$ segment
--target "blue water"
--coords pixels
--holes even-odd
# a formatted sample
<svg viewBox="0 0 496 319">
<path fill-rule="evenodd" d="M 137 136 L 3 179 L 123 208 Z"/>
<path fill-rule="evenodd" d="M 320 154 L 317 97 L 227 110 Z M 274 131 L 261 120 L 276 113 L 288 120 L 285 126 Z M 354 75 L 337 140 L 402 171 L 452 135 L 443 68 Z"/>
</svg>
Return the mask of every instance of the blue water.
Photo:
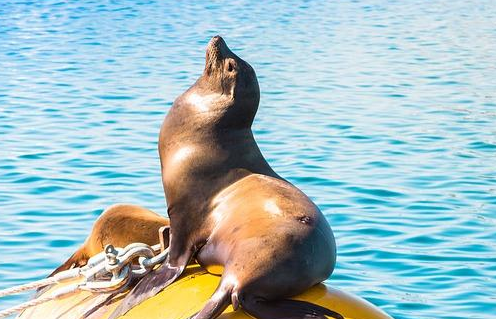
<svg viewBox="0 0 496 319">
<path fill-rule="evenodd" d="M 329 284 L 364 297 L 396 318 L 496 318 L 496 2 L 491 0 L 471 1 L 386 1 L 268 2 L 230 1 L 223 3 L 143 1 L 39 1 L 27 2 L 3 0 L 0 11 L 0 289 L 43 277 L 81 245 L 93 222 L 106 206 L 119 202 L 137 203 L 166 215 L 156 149 L 158 132 L 163 118 L 175 97 L 184 91 L 202 72 L 205 46 L 211 36 L 221 33 L 233 50 L 256 68 L 261 88 L 261 105 L 253 128 L 262 151 L 275 170 L 305 191 L 320 207 L 332 224 L 338 243 L 338 264 Z M 0 300 L 0 310 L 26 299 L 27 294 Z"/>
</svg>

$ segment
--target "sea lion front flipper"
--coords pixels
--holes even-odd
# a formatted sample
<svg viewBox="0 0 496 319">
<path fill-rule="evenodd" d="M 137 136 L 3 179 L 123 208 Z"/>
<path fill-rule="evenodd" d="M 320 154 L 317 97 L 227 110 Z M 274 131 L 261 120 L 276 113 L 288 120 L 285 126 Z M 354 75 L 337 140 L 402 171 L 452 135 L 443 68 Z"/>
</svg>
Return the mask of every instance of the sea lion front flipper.
<svg viewBox="0 0 496 319">
<path fill-rule="evenodd" d="M 164 263 L 161 267 L 144 277 L 130 292 L 122 301 L 121 303 L 110 316 L 109 319 L 114 319 L 125 314 L 131 309 L 145 300 L 155 295 L 173 282 L 181 274 L 185 267 L 186 266 L 176 267 L 171 267 L 168 263 Z"/>
<path fill-rule="evenodd" d="M 342 315 L 336 312 L 321 306 L 307 302 L 298 300 L 291 300 L 289 299 L 273 301 L 267 301 L 256 298 L 247 297 L 240 303 L 245 311 L 252 316 L 258 319 L 304 319 L 308 318 L 319 319 L 333 318 L 338 319 L 345 319 Z"/>
</svg>

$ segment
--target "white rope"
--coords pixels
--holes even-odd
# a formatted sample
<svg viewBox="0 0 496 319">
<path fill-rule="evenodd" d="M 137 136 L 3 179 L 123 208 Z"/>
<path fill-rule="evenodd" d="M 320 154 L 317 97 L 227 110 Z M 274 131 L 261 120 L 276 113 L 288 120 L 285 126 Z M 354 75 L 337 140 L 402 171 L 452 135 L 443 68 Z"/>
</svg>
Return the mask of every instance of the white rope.
<svg viewBox="0 0 496 319">
<path fill-rule="evenodd" d="M 2 297 L 13 294 L 17 294 L 25 291 L 35 289 L 56 283 L 56 279 L 54 277 L 50 277 L 44 279 L 29 283 L 10 288 L 4 289 L 5 290 L 0 290 L 0 297 Z"/>
<path fill-rule="evenodd" d="M 48 296 L 36 298 L 21 304 L 2 311 L 0 311 L 0 319 L 5 318 L 9 316 L 22 311 L 28 308 L 36 306 L 46 302 L 54 300 L 59 298 L 65 295 L 70 294 L 76 292 L 81 289 L 79 284 L 73 284 L 75 285 L 70 285 L 66 287 L 59 289 L 53 293 Z"/>
<path fill-rule="evenodd" d="M 160 250 L 160 245 L 149 246 L 141 243 L 133 243 L 124 248 L 115 248 L 111 245 L 106 246 L 104 252 L 90 258 L 87 265 L 81 268 L 75 268 L 63 271 L 53 276 L 44 279 L 10 288 L 0 290 L 0 298 L 5 296 L 43 287 L 55 284 L 65 280 L 77 278 L 82 276 L 84 281 L 64 287 L 57 290 L 48 296 L 43 296 L 23 303 L 0 312 L 0 319 L 4 318 L 21 311 L 81 290 L 91 291 L 95 293 L 113 291 L 121 289 L 127 285 L 132 277 L 139 278 L 145 275 L 152 270 L 154 266 L 162 262 L 168 256 L 168 249 L 156 255 L 154 254 Z M 131 269 L 131 263 L 134 258 L 139 258 L 139 269 Z M 107 274 L 113 275 L 109 280 L 101 280 L 97 279 L 98 275 Z"/>
<path fill-rule="evenodd" d="M 6 296 L 13 294 L 17 294 L 25 291 L 30 290 L 36 289 L 57 283 L 67 279 L 71 279 L 79 277 L 81 273 L 81 268 L 75 268 L 73 269 L 67 270 L 59 273 L 51 277 L 50 277 L 29 283 L 5 289 L 0 291 L 0 298 Z"/>
</svg>

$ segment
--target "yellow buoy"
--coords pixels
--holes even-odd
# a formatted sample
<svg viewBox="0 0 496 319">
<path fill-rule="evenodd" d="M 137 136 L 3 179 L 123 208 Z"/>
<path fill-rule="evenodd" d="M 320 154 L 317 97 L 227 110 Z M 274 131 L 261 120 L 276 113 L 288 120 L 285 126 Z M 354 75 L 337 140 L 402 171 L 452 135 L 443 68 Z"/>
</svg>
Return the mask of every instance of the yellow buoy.
<svg viewBox="0 0 496 319">
<path fill-rule="evenodd" d="M 155 296 L 145 301 L 131 310 L 121 318 L 126 319 L 185 319 L 199 311 L 210 297 L 220 281 L 220 277 L 208 274 L 197 265 L 188 267 L 184 274 L 174 283 Z M 384 312 L 370 303 L 360 298 L 333 288 L 328 287 L 322 283 L 311 288 L 293 299 L 308 301 L 323 306 L 340 314 L 345 318 L 352 319 L 393 319 Z M 95 304 L 103 296 L 87 292 L 79 292 L 67 297 L 56 300 L 50 301 L 25 311 L 17 318 L 21 319 L 41 319 L 69 319 L 78 318 Z M 121 301 L 123 296 L 117 296 L 110 305 L 93 314 L 91 318 L 108 318 Z M 252 319 L 241 310 L 234 311 L 230 305 L 219 318 L 224 319 Z M 59 284 L 47 291 L 43 295 L 51 294 L 50 292 L 69 284 L 76 283 L 71 281 L 66 283 Z"/>
</svg>

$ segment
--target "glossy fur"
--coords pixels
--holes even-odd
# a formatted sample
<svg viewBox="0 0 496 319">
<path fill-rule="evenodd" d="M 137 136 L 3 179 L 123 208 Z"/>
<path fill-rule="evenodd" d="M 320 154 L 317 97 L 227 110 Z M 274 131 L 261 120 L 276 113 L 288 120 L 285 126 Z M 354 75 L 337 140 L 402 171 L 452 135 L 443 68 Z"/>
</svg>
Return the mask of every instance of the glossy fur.
<svg viewBox="0 0 496 319">
<path fill-rule="evenodd" d="M 111 244 L 117 247 L 124 247 L 131 243 L 139 242 L 151 245 L 159 244 L 159 235 L 158 231 L 160 227 L 169 225 L 169 219 L 161 216 L 150 210 L 135 205 L 125 204 L 118 204 L 110 207 L 104 211 L 94 224 L 90 234 L 87 238 L 84 243 L 71 257 L 54 271 L 50 276 L 52 276 L 59 272 L 76 267 L 81 267 L 87 264 L 88 259 L 102 251 L 107 244 Z"/>
<path fill-rule="evenodd" d="M 159 145 L 163 182 L 171 225 L 170 248 L 169 258 L 158 270 L 142 280 L 124 300 L 111 318 L 116 318 L 137 304 L 157 293 L 177 278 L 193 257 L 210 272 L 222 274 L 221 283 L 211 298 L 195 318 L 216 318 L 231 302 L 236 309 L 239 305 L 249 313 L 261 319 L 270 319 L 271 314 L 278 313 L 287 318 L 325 318 L 329 311 L 309 303 L 291 301 L 287 299 L 326 279 L 334 269 L 336 254 L 333 233 L 324 216 L 305 194 L 276 174 L 264 159 L 253 137 L 251 126 L 257 110 L 260 96 L 256 75 L 251 66 L 231 52 L 221 37 L 213 37 L 207 48 L 205 68 L 203 74 L 192 87 L 177 98 L 165 119 L 160 132 Z"/>
</svg>

